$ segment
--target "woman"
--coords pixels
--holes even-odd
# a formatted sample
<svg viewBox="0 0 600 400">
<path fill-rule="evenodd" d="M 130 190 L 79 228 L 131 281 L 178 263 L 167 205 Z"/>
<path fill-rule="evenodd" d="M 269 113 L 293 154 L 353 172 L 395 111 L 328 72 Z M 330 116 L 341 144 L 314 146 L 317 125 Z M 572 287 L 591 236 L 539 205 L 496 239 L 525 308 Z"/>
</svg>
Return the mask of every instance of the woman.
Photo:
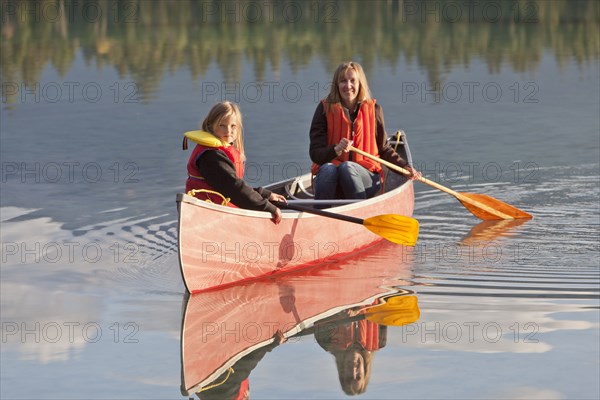
<svg viewBox="0 0 600 400">
<path fill-rule="evenodd" d="M 364 199 L 372 197 L 381 191 L 382 169 L 380 164 L 359 154 L 348 151 L 351 145 L 382 159 L 409 170 L 411 179 L 417 179 L 422 175 L 409 166 L 407 161 L 397 154 L 387 142 L 382 109 L 371 96 L 366 77 L 361 66 L 355 62 L 346 62 L 338 66 L 334 74 L 330 93 L 317 107 L 310 127 L 310 157 L 313 162 L 312 171 L 314 178 L 315 199 L 335 199 L 339 188 L 343 197 L 350 199 Z"/>
<path fill-rule="evenodd" d="M 202 131 L 195 131 L 186 133 L 183 148 L 187 149 L 188 134 L 197 144 L 189 158 L 187 166 L 188 176 L 186 183 L 186 192 L 200 199 L 219 203 L 223 197 L 228 205 L 253 210 L 270 212 L 274 223 L 279 224 L 282 218 L 281 212 L 271 201 L 286 202 L 284 197 L 263 188 L 251 188 L 243 181 L 244 165 L 245 158 L 243 142 L 242 116 L 237 104 L 226 101 L 219 103 L 212 107 L 202 124 Z"/>
</svg>

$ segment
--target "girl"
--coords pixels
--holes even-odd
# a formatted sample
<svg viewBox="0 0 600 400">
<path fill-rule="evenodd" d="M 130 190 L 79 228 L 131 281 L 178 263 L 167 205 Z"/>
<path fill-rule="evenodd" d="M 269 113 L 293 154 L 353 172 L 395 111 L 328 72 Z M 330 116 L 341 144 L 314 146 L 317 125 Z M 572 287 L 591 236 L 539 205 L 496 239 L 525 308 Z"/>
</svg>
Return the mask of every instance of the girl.
<svg viewBox="0 0 600 400">
<path fill-rule="evenodd" d="M 236 104 L 227 101 L 216 104 L 210 111 L 202 124 L 202 131 L 194 131 L 186 133 L 183 148 L 187 150 L 187 139 L 189 138 L 198 143 L 194 149 L 187 164 L 188 176 L 186 184 L 186 193 L 191 194 L 200 199 L 214 202 L 218 204 L 223 200 L 214 191 L 231 200 L 228 205 L 253 210 L 270 212 L 273 216 L 272 221 L 278 225 L 282 218 L 281 211 L 269 201 L 286 201 L 285 197 L 262 188 L 253 189 L 243 181 L 244 165 L 245 157 L 243 143 L 243 132 L 241 112 Z"/>
</svg>

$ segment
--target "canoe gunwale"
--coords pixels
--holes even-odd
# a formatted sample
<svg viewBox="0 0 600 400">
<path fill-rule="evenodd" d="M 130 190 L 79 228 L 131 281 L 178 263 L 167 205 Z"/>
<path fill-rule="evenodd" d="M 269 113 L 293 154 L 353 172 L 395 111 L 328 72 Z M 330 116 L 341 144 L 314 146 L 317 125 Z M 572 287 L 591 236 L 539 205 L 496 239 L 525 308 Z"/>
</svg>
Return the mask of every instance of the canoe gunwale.
<svg viewBox="0 0 600 400">
<path fill-rule="evenodd" d="M 246 217 L 262 218 L 271 219 L 272 215 L 267 212 L 244 209 L 225 206 L 201 200 L 184 193 L 177 193 L 176 200 L 178 203 L 183 202 L 219 212 Z M 385 201 L 396 196 L 401 192 L 405 190 L 410 181 L 407 181 L 393 190 L 374 197 L 357 202 L 327 208 L 327 211 L 341 214 L 363 208 L 367 209 L 374 204 Z M 306 218 L 315 217 L 314 215 L 292 210 L 282 210 L 282 217 L 286 219 Z M 282 184 L 280 182 L 264 187 L 268 189 Z M 292 180 L 281 181 L 287 182 Z"/>
</svg>

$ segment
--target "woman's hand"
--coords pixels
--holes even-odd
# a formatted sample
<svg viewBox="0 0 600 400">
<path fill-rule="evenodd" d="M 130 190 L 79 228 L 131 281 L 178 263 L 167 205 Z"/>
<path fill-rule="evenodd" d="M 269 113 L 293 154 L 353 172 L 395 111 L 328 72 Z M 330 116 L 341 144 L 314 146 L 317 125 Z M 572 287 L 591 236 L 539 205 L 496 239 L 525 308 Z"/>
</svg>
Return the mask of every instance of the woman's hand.
<svg viewBox="0 0 600 400">
<path fill-rule="evenodd" d="M 349 152 L 349 148 L 352 144 L 352 141 L 350 141 L 346 138 L 342 138 L 338 144 L 333 147 L 335 151 L 338 156 L 340 155 L 344 152 Z"/>
<path fill-rule="evenodd" d="M 409 179 L 414 180 L 419 180 L 422 178 L 422 174 L 418 171 L 408 166 L 404 168 L 410 172 Z"/>
</svg>

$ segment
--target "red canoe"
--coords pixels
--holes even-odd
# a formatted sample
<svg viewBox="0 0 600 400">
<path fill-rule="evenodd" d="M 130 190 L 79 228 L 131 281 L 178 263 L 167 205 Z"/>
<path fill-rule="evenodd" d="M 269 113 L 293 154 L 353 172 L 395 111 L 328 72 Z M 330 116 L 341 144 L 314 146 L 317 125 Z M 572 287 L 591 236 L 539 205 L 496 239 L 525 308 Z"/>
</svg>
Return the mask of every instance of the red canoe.
<svg viewBox="0 0 600 400">
<path fill-rule="evenodd" d="M 385 302 L 388 297 L 408 292 L 397 287 L 406 285 L 411 273 L 409 265 L 402 261 L 413 250 L 409 247 L 398 246 L 385 241 L 361 251 L 355 256 L 338 263 L 327 263 L 273 278 L 264 278 L 251 283 L 235 285 L 224 289 L 208 291 L 189 296 L 186 300 L 183 316 L 181 334 L 182 392 L 185 396 L 219 386 L 219 391 L 236 379 L 237 375 L 227 378 L 227 371 L 241 359 L 260 349 L 272 344 L 277 329 L 287 338 L 303 332 L 308 332 L 328 317 L 343 315 L 342 311 L 349 309 L 366 308 Z M 409 308 L 402 322 L 394 325 L 413 323 L 419 316 L 416 298 L 412 296 L 415 300 L 404 305 Z"/>
<path fill-rule="evenodd" d="M 270 213 L 227 207 L 199 200 L 186 194 L 177 194 L 179 214 L 179 258 L 182 275 L 187 290 L 192 293 L 224 286 L 238 282 L 302 267 L 328 259 L 339 259 L 383 239 L 360 225 L 295 211 L 283 211 L 283 221 L 278 225 L 272 224 Z M 386 171 L 385 193 L 368 200 L 343 204 L 332 202 L 334 206 L 327 210 L 335 213 L 364 219 L 383 214 L 398 214 L 411 217 L 414 205 L 414 195 L 412 182 L 395 173 Z M 320 202 L 312 199 L 311 178 L 308 174 L 266 186 L 270 190 L 285 195 L 291 202 L 314 204 Z M 404 136 L 396 151 L 410 161 L 410 153 Z"/>
</svg>

